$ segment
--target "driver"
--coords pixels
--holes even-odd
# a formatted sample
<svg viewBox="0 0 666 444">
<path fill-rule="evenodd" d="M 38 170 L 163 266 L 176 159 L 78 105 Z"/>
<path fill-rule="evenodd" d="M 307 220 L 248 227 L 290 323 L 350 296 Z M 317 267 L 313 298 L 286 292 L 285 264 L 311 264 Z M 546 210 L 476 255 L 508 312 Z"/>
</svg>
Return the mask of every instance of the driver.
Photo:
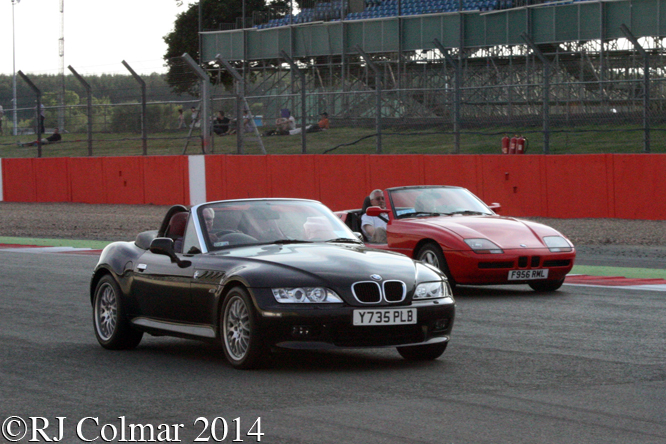
<svg viewBox="0 0 666 444">
<path fill-rule="evenodd" d="M 361 221 L 361 228 L 364 235 L 368 238 L 370 242 L 377 243 L 387 243 L 387 238 L 386 231 L 387 221 L 383 217 L 373 216 L 368 216 L 367 214 L 363 214 Z M 383 191 L 381 189 L 377 189 L 372 191 L 369 196 L 372 206 L 378 206 L 384 210 L 386 207 Z"/>
<path fill-rule="evenodd" d="M 208 234 L 209 239 L 211 243 L 215 243 L 218 239 L 216 235 L 212 233 L 213 225 L 215 216 L 215 212 L 212 208 L 208 207 L 202 210 L 202 213 Z"/>
</svg>

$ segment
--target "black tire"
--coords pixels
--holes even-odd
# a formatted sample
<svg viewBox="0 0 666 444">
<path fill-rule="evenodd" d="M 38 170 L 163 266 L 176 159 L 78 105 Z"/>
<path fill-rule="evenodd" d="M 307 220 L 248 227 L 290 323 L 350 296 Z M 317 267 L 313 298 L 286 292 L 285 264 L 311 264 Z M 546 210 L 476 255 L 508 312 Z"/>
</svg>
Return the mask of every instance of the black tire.
<svg viewBox="0 0 666 444">
<path fill-rule="evenodd" d="M 541 292 L 549 292 L 558 290 L 562 286 L 564 282 L 564 278 L 560 280 L 555 280 L 541 281 L 531 282 L 528 284 L 534 291 Z"/>
<path fill-rule="evenodd" d="M 260 367 L 267 359 L 269 352 L 260 336 L 256 314 L 252 300 L 247 291 L 241 287 L 234 287 L 227 295 L 222 308 L 219 324 L 220 337 L 226 358 L 233 367 L 240 369 L 251 369 Z"/>
<path fill-rule="evenodd" d="M 116 350 L 124 350 L 136 348 L 142 339 L 143 333 L 132 328 L 124 313 L 123 306 L 123 296 L 119 286 L 112 276 L 106 275 L 100 279 L 96 288 L 93 303 L 93 324 L 96 337 L 101 346 L 107 349 Z"/>
<path fill-rule="evenodd" d="M 447 347 L 448 342 L 441 342 L 441 343 L 422 345 L 403 347 L 397 347 L 397 350 L 404 359 L 410 361 L 428 361 L 437 359 L 443 354 Z"/>
<path fill-rule="evenodd" d="M 418 251 L 415 258 L 420 261 L 427 263 L 441 270 L 446 275 L 452 289 L 456 288 L 456 283 L 451 274 L 440 246 L 433 242 L 428 242 L 422 246 Z"/>
</svg>

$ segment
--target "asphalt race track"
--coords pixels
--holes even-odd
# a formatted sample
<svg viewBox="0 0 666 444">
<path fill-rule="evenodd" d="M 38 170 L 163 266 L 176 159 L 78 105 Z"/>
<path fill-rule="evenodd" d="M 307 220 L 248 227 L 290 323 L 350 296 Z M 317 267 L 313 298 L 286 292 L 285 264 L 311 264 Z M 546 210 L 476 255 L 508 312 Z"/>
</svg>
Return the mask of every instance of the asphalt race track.
<svg viewBox="0 0 666 444">
<path fill-rule="evenodd" d="M 193 442 L 198 436 L 201 442 L 324 443 L 464 443 L 577 443 L 666 443 L 666 292 L 564 285 L 558 293 L 536 294 L 527 287 L 460 287 L 456 292 L 458 312 L 452 342 L 443 357 L 431 363 L 406 363 L 394 349 L 324 352 L 280 352 L 271 368 L 255 371 L 236 371 L 226 363 L 220 346 L 176 339 L 145 336 L 140 346 L 132 352 L 109 352 L 98 346 L 92 330 L 88 283 L 97 256 L 59 253 L 41 254 L 1 251 L 0 296 L 0 400 L 1 444 L 12 442 L 27 426 L 28 432 L 20 442 Z"/>
</svg>

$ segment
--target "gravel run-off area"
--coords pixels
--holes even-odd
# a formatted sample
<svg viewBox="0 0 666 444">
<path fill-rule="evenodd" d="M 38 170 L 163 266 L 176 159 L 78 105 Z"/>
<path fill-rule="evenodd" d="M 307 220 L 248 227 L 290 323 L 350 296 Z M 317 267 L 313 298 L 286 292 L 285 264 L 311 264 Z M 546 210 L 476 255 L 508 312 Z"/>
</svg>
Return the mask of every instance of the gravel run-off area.
<svg viewBox="0 0 666 444">
<path fill-rule="evenodd" d="M 114 205 L 71 203 L 26 203 L 0 202 L 0 236 L 61 239 L 74 239 L 108 241 L 125 240 L 133 240 L 138 232 L 158 229 L 161 222 L 169 206 L 145 205 Z M 666 269 L 666 220 L 589 219 L 525 218 L 551 226 L 561 232 L 571 240 L 580 252 L 592 253 L 646 255 L 654 259 L 664 259 Z"/>
</svg>

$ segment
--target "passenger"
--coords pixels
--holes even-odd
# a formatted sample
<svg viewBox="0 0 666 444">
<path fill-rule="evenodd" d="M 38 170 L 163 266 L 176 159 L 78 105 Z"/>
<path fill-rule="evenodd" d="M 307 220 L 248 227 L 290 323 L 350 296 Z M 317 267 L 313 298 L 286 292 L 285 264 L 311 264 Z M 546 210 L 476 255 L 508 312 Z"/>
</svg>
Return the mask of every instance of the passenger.
<svg viewBox="0 0 666 444">
<path fill-rule="evenodd" d="M 364 234 L 371 243 L 387 243 L 387 236 L 386 232 L 387 220 L 382 216 L 370 216 L 364 213 L 361 220 L 361 228 Z M 383 191 L 380 189 L 376 189 L 370 193 L 369 198 L 370 198 L 371 206 L 378 206 L 384 210 L 386 207 Z"/>
</svg>

